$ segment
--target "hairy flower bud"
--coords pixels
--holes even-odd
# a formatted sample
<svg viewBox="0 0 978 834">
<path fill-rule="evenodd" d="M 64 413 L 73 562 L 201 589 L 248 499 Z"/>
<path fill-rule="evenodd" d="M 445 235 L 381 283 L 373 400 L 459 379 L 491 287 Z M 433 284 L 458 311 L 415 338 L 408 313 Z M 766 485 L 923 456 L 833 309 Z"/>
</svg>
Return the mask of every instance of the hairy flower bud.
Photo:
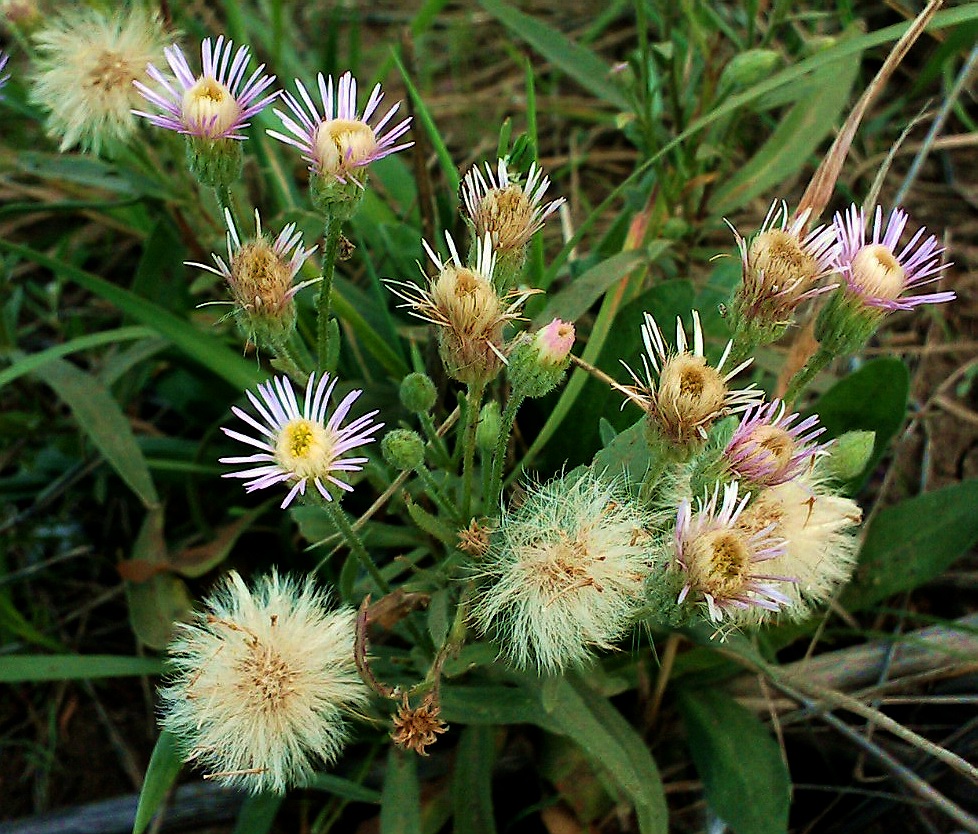
<svg viewBox="0 0 978 834">
<path fill-rule="evenodd" d="M 424 373 L 415 372 L 407 375 L 402 381 L 399 391 L 401 402 L 409 412 L 417 414 L 427 414 L 433 407 L 437 398 L 437 391 L 432 380 Z"/>
<path fill-rule="evenodd" d="M 509 357 L 507 373 L 516 395 L 532 397 L 542 397 L 554 389 L 563 378 L 570 360 L 570 351 L 574 343 L 575 331 L 573 324 L 556 319 L 529 337 L 522 339 L 512 350 Z"/>
<path fill-rule="evenodd" d="M 413 470 L 424 463 L 424 441 L 415 431 L 400 429 L 394 429 L 386 434 L 382 440 L 381 445 L 383 456 L 390 465 L 402 471 Z"/>
</svg>

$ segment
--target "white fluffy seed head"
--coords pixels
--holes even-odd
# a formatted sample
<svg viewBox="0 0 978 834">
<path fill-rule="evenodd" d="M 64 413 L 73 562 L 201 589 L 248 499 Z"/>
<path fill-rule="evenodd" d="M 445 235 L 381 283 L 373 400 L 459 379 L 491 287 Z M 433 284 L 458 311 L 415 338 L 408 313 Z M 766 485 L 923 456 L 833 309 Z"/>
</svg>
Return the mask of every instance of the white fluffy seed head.
<svg viewBox="0 0 978 834">
<path fill-rule="evenodd" d="M 76 146 L 99 153 L 103 148 L 111 150 L 126 142 L 135 131 L 136 119 L 131 110 L 142 101 L 132 81 L 147 80 L 146 65 L 162 62 L 165 43 L 163 28 L 159 19 L 136 5 L 112 14 L 91 8 L 72 10 L 54 18 L 34 34 L 37 55 L 31 100 L 49 110 L 46 122 L 47 133 L 60 141 L 61 151 Z"/>
<path fill-rule="evenodd" d="M 257 793 L 263 791 L 284 792 L 288 786 L 305 784 L 319 762 L 331 763 L 336 758 L 348 735 L 343 714 L 366 703 L 369 691 L 358 675 L 354 658 L 354 613 L 352 609 L 326 610 L 326 595 L 309 579 L 302 583 L 271 573 L 249 588 L 237 573 L 231 572 L 192 623 L 180 625 L 169 649 L 174 675 L 160 692 L 163 708 L 162 726 L 178 738 L 185 760 L 195 760 L 211 779 Z"/>
<path fill-rule="evenodd" d="M 823 603 L 850 577 L 855 566 L 858 542 L 855 533 L 862 517 L 861 508 L 849 498 L 833 494 L 816 475 L 807 470 L 796 479 L 759 491 L 738 519 L 738 525 L 751 533 L 773 525 L 772 535 L 785 540 L 785 548 L 782 554 L 763 563 L 765 572 L 773 576 L 789 577 L 797 581 L 772 583 L 790 601 L 780 610 L 792 619 L 801 620 L 808 616 L 813 608 Z"/>
<path fill-rule="evenodd" d="M 518 668 L 534 667 L 540 672 L 553 672 L 585 662 L 596 648 L 610 648 L 627 630 L 643 600 L 646 581 L 656 560 L 654 542 L 647 531 L 649 515 L 633 503 L 618 485 L 588 473 L 574 480 L 567 476 L 530 489 L 524 503 L 512 513 L 505 513 L 484 557 L 479 562 L 481 586 L 472 614 L 480 630 L 495 637 L 502 653 Z"/>
</svg>

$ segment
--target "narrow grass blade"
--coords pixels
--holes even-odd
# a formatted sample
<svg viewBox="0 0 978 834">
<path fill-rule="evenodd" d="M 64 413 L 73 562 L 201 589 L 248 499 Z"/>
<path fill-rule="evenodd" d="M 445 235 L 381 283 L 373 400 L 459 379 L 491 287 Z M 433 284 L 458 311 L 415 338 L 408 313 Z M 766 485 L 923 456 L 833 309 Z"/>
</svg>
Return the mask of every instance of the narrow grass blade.
<svg viewBox="0 0 978 834">
<path fill-rule="evenodd" d="M 134 820 L 132 834 L 143 834 L 159 809 L 179 774 L 182 764 L 177 748 L 176 738 L 170 732 L 162 731 L 155 745 L 147 770 L 140 795 Z"/>
</svg>

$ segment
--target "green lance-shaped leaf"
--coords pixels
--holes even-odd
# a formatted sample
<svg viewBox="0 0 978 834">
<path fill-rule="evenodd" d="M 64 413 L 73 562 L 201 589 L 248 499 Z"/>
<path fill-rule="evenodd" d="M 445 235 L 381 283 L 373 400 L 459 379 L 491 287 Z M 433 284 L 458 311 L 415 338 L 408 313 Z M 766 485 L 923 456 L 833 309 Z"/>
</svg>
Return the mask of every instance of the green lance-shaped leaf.
<svg viewBox="0 0 978 834">
<path fill-rule="evenodd" d="M 142 834 L 147 828 L 175 782 L 182 765 L 175 736 L 166 731 L 162 731 L 155 745 L 146 773 L 139 799 L 133 826 L 133 834 Z"/>
<path fill-rule="evenodd" d="M 727 695 L 716 690 L 682 690 L 679 700 L 694 764 L 703 781 L 707 802 L 720 818 L 737 834 L 783 834 L 787 831 L 791 786 L 790 778 L 777 744 L 766 727 L 752 714 Z"/>
</svg>

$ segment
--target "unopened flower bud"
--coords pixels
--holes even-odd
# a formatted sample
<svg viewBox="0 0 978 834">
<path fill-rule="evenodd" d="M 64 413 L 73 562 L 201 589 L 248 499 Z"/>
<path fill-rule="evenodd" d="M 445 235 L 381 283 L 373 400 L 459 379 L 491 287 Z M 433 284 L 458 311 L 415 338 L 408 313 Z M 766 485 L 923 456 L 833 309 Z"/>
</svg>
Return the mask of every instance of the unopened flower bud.
<svg viewBox="0 0 978 834">
<path fill-rule="evenodd" d="M 722 72 L 719 85 L 722 89 L 727 86 L 747 87 L 767 78 L 778 66 L 783 58 L 776 50 L 762 49 L 750 49 L 733 57 Z"/>
<path fill-rule="evenodd" d="M 869 461 L 875 445 L 875 431 L 850 431 L 837 438 L 828 448 L 828 453 L 820 466 L 821 471 L 835 480 L 844 482 L 853 479 L 862 473 Z"/>
<path fill-rule="evenodd" d="M 531 337 L 524 339 L 513 348 L 509 358 L 508 375 L 515 393 L 523 396 L 542 397 L 551 391 L 561 382 L 570 360 L 570 351 L 574 342 L 575 332 L 573 324 L 555 318 L 552 322 L 539 330 Z"/>
<path fill-rule="evenodd" d="M 400 386 L 399 393 L 401 402 L 408 411 L 417 414 L 427 414 L 433 407 L 437 398 L 437 392 L 433 381 L 425 373 L 411 373 L 405 377 Z"/>
<path fill-rule="evenodd" d="M 385 459 L 391 466 L 403 471 L 415 469 L 424 464 L 424 441 L 415 431 L 400 429 L 395 429 L 385 435 L 381 444 L 382 452 Z"/>
<path fill-rule="evenodd" d="M 501 429 L 501 411 L 498 401 L 489 399 L 480 411 L 479 422 L 476 431 L 476 444 L 482 451 L 488 451 L 494 448 Z"/>
</svg>

